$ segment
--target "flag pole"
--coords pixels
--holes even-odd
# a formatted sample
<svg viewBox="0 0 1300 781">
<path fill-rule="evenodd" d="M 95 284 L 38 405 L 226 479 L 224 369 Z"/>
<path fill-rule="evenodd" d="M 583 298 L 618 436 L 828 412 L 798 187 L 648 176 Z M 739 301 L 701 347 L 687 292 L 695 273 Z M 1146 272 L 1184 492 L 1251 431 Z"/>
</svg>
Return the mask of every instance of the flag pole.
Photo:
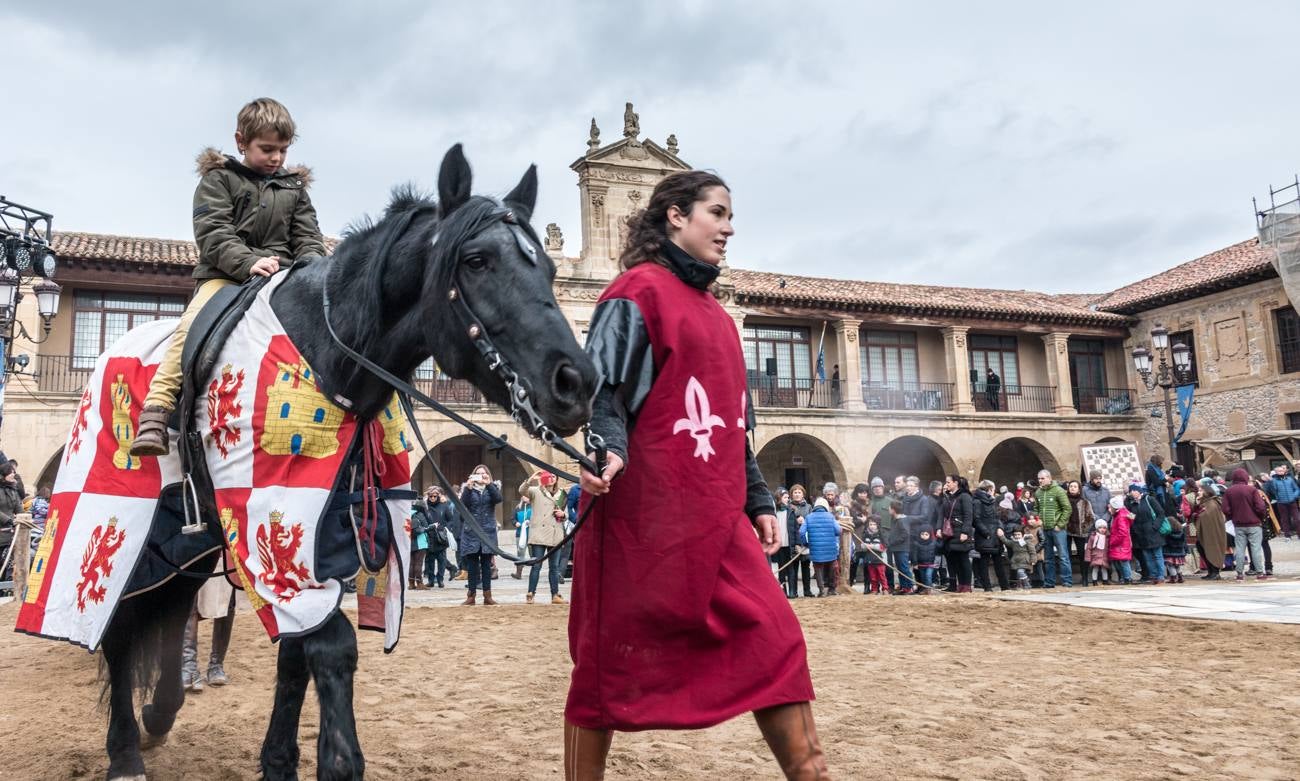
<svg viewBox="0 0 1300 781">
<path fill-rule="evenodd" d="M 821 371 L 818 375 L 817 382 L 824 382 L 824 339 L 826 331 L 827 322 L 823 320 L 823 326 L 819 342 L 819 346 L 817 354 L 817 361 L 821 367 Z M 816 386 L 816 382 L 810 385 L 810 393 L 808 402 L 808 406 L 812 407 L 812 401 Z"/>
</svg>

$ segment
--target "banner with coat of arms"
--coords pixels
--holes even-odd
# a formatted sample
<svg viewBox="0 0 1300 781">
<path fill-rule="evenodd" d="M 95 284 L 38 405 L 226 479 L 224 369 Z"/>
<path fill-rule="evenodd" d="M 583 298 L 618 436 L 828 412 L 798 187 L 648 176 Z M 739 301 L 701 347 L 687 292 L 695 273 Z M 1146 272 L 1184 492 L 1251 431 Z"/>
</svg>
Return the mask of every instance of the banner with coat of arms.
<svg viewBox="0 0 1300 781">
<path fill-rule="evenodd" d="M 243 590 L 272 640 L 313 631 L 338 609 L 344 590 L 338 578 L 315 578 L 318 534 L 333 487 L 356 437 L 365 434 L 355 417 L 323 396 L 313 371 L 288 338 L 270 306 L 270 297 L 286 275 L 273 276 L 223 347 L 205 400 L 196 406 L 196 429 L 202 433 L 226 547 L 225 560 L 232 584 Z M 146 390 L 175 322 L 165 322 L 134 329 L 98 361 L 64 454 L 69 457 L 57 480 L 45 537 L 37 554 L 18 624 L 19 631 L 70 640 L 94 650 L 146 539 L 161 487 L 181 479 L 174 441 L 172 455 L 122 464 Z M 389 529 L 390 550 L 376 573 L 363 569 L 357 574 L 359 626 L 384 631 L 386 651 L 398 642 L 409 558 L 409 448 L 396 398 L 368 432 L 383 443 L 376 488 L 391 493 L 382 501 Z M 66 582 L 74 565 L 62 555 L 66 545 L 86 548 L 83 570 L 91 573 L 90 590 L 97 587 L 99 577 L 106 589 L 80 600 Z M 67 544 L 62 520 L 72 519 L 77 532 Z M 97 391 L 114 407 L 95 406 Z M 129 358 L 116 355 L 125 350 L 144 354 Z"/>
</svg>

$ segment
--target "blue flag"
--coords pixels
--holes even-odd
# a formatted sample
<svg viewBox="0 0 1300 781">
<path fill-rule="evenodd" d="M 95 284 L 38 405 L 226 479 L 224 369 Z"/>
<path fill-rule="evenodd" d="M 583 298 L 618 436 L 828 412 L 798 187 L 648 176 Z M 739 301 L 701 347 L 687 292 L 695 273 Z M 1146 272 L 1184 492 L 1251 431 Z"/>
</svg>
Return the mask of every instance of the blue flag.
<svg viewBox="0 0 1300 781">
<path fill-rule="evenodd" d="M 825 382 L 826 378 L 824 358 L 824 344 L 819 349 L 816 366 L 816 373 L 820 381 Z"/>
<path fill-rule="evenodd" d="M 1180 426 L 1174 439 L 1175 444 L 1179 443 L 1187 428 L 1192 410 L 1193 399 L 1195 386 L 1191 384 L 1176 387 L 1176 395 L 1178 411 L 1181 421 Z"/>
</svg>

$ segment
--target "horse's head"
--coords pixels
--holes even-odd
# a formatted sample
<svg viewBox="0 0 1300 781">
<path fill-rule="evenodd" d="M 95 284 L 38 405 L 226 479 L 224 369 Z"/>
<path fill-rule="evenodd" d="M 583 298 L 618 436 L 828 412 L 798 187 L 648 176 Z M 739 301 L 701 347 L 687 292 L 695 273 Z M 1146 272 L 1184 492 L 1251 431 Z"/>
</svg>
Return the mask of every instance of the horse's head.
<svg viewBox="0 0 1300 781">
<path fill-rule="evenodd" d="M 556 270 L 529 224 L 537 195 L 536 167 L 531 165 L 516 187 L 500 201 L 470 194 L 471 171 L 458 143 L 445 155 L 438 179 L 438 222 L 431 243 L 432 258 L 424 282 L 424 305 L 443 312 L 437 320 L 449 326 L 429 334 L 431 351 L 442 371 L 454 378 L 468 378 L 493 403 L 512 409 L 511 389 L 485 348 L 494 348 L 523 388 L 543 421 L 561 436 L 572 434 L 589 419 L 597 380 L 594 365 L 579 346 L 569 324 L 557 306 L 552 288 Z"/>
</svg>

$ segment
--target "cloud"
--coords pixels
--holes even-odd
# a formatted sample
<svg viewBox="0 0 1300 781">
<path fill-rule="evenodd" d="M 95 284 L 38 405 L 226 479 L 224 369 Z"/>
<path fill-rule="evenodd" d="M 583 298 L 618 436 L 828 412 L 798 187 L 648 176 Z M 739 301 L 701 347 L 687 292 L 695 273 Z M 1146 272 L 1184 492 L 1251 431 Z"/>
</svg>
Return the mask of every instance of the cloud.
<svg viewBox="0 0 1300 781">
<path fill-rule="evenodd" d="M 737 265 L 834 277 L 1087 291 L 1114 288 L 1252 235 L 1248 197 L 1289 176 L 1300 108 L 1278 99 L 1272 74 L 1291 69 L 1285 48 L 1259 45 L 1259 11 L 1185 2 L 1174 19 L 1166 6 L 1103 1 L 1080 9 L 1024 3 L 972 5 L 669 1 L 649 5 L 594 2 L 433 4 L 402 0 L 375 5 L 294 0 L 276 5 L 240 0 L 201 12 L 189 5 L 147 0 L 118 6 L 87 2 L 25 4 L 0 11 L 11 62 L 41 62 L 35 81 L 9 95 L 35 119 L 6 126 L 0 157 L 6 196 L 55 213 L 57 229 L 187 237 L 195 152 L 207 144 L 230 148 L 234 112 L 249 98 L 268 93 L 290 105 L 302 133 L 290 156 L 317 169 L 314 200 L 327 232 L 384 207 L 391 186 L 407 180 L 432 188 L 441 156 L 452 143 L 464 142 L 480 192 L 505 192 L 531 161 L 540 165 L 538 223 L 559 222 L 575 251 L 581 226 L 571 162 L 584 152 L 588 122 L 595 115 L 606 143 L 620 137 L 623 101 L 635 101 L 644 134 L 660 141 L 675 132 L 687 162 L 722 173 L 734 190 L 738 229 L 730 254 Z M 1300 23 L 1300 8 L 1278 4 L 1266 13 L 1273 30 Z"/>
</svg>

